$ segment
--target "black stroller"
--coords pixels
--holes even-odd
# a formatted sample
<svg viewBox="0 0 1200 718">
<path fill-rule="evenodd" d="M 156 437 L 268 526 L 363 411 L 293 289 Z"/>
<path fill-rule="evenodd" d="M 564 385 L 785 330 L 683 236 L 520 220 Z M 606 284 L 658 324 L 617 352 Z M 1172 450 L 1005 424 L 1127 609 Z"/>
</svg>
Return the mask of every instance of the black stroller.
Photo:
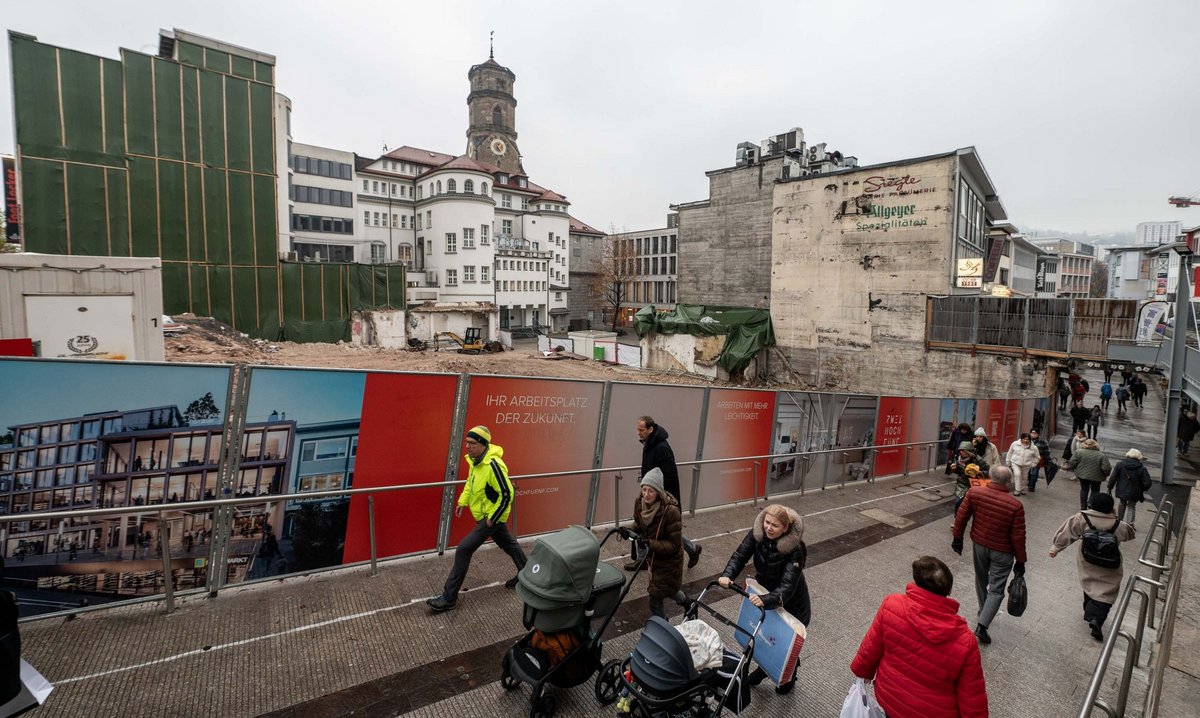
<svg viewBox="0 0 1200 718">
<path fill-rule="evenodd" d="M 625 528 L 612 529 L 601 541 L 586 527 L 573 526 L 539 539 L 529 554 L 526 566 L 519 572 L 516 591 L 523 603 L 523 624 L 530 631 L 507 650 L 502 660 L 501 685 L 508 690 L 514 690 L 524 682 L 532 686 L 530 718 L 551 718 L 557 705 L 554 696 L 544 692 L 547 686 L 570 688 L 587 682 L 601 667 L 602 636 L 615 610 L 624 599 L 645 562 L 645 551 L 632 577 L 627 582 L 622 571 L 599 560 L 601 546 L 616 533 L 627 539 L 637 537 Z M 562 652 L 557 661 L 547 647 L 547 641 Z M 593 630 L 591 623 L 597 616 L 604 619 L 598 629 Z"/>
<path fill-rule="evenodd" d="M 760 607 L 761 615 L 753 630 L 747 630 L 703 602 L 708 590 L 720 585 L 714 581 L 690 604 L 684 616 L 684 621 L 695 620 L 702 609 L 714 618 L 747 638 L 745 648 L 739 652 L 723 649 L 721 666 L 696 670 L 690 648 L 682 633 L 662 617 L 651 616 L 630 657 L 606 663 L 595 683 L 596 698 L 605 706 L 620 699 L 619 708 L 635 718 L 716 718 L 727 708 L 738 714 L 750 704 L 750 693 L 747 678 L 759 628 L 765 618 L 765 610 Z M 735 584 L 728 588 L 746 597 L 747 593 Z"/>
</svg>

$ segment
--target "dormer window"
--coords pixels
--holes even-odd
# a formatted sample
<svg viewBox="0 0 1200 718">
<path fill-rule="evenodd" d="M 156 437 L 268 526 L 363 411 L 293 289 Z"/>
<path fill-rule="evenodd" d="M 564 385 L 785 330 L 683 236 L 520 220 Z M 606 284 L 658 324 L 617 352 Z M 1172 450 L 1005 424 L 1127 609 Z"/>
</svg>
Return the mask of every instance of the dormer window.
<svg viewBox="0 0 1200 718">
<path fill-rule="evenodd" d="M 498 183 L 503 184 L 509 184 L 509 175 L 505 173 L 499 173 L 497 177 Z"/>
<path fill-rule="evenodd" d="M 517 181 L 519 187 L 523 188 L 527 187 L 527 179 L 523 177 L 519 177 Z"/>
</svg>

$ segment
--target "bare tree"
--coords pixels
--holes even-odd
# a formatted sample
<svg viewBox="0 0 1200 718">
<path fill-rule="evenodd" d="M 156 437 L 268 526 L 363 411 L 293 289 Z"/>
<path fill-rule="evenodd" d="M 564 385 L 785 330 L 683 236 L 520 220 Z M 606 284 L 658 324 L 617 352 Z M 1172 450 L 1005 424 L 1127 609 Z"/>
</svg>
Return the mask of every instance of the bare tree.
<svg viewBox="0 0 1200 718">
<path fill-rule="evenodd" d="M 604 240 L 602 255 L 593 278 L 594 293 L 611 312 L 611 331 L 616 331 L 622 305 L 630 299 L 630 288 L 637 275 L 636 254 L 632 239 L 623 238 L 610 227 L 610 233 Z"/>
<path fill-rule="evenodd" d="M 1089 290 L 1089 297 L 1094 298 L 1103 298 L 1108 296 L 1109 268 L 1108 262 L 1104 261 L 1093 261 L 1091 267 L 1091 282 Z"/>
</svg>

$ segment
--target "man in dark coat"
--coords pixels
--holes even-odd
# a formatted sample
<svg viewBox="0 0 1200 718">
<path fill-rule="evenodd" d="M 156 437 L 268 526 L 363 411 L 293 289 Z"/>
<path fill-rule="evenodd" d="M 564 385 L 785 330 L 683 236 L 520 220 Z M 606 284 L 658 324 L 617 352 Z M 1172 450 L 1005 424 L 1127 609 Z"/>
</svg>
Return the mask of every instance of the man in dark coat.
<svg viewBox="0 0 1200 718">
<path fill-rule="evenodd" d="M 1135 511 L 1137 503 L 1145 500 L 1144 493 L 1150 489 L 1152 482 L 1150 475 L 1142 462 L 1142 453 L 1136 449 L 1129 449 L 1125 458 L 1121 460 L 1112 468 L 1107 485 L 1108 491 L 1120 500 L 1119 517 L 1131 525 L 1135 524 Z"/>
<path fill-rule="evenodd" d="M 1080 402 L 1076 402 L 1069 412 L 1072 419 L 1072 432 L 1086 430 L 1087 422 L 1091 415 L 1091 411 Z"/>
<path fill-rule="evenodd" d="M 649 416 L 640 416 L 636 423 L 636 433 L 643 447 L 640 476 L 644 477 L 652 468 L 658 468 L 662 473 L 665 490 L 674 497 L 682 513 L 682 502 L 680 496 L 680 484 L 678 470 L 672 448 L 668 442 L 668 432 Z M 683 547 L 688 556 L 687 568 L 693 568 L 699 560 L 703 548 L 683 537 Z M 636 570 L 637 562 L 631 561 L 625 564 L 625 569 L 631 571 Z"/>
<path fill-rule="evenodd" d="M 1191 443 L 1200 429 L 1200 421 L 1198 421 L 1196 413 L 1190 411 L 1180 418 L 1178 426 L 1178 452 L 1181 457 L 1187 454 Z"/>
<path fill-rule="evenodd" d="M 1148 389 L 1147 384 L 1138 376 L 1136 375 L 1131 379 L 1130 390 L 1135 406 L 1139 408 L 1143 406 L 1143 401 Z"/>
</svg>

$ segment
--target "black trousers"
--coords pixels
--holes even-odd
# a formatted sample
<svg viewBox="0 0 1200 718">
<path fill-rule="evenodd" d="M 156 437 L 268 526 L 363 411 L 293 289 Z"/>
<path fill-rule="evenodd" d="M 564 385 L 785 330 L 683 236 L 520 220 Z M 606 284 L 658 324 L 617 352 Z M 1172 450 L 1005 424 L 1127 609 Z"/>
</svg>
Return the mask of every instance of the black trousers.
<svg viewBox="0 0 1200 718">
<path fill-rule="evenodd" d="M 1081 510 L 1087 510 L 1091 496 L 1101 493 L 1101 482 L 1079 479 L 1080 491 L 1080 502 Z"/>
<path fill-rule="evenodd" d="M 526 562 L 526 557 L 518 542 L 508 530 L 506 522 L 498 522 L 489 527 L 485 520 L 479 520 L 475 527 L 459 544 L 455 552 L 455 560 L 450 574 L 443 588 L 442 597 L 451 602 L 456 601 L 460 589 L 465 579 L 474 552 L 479 549 L 489 537 L 510 557 L 518 571 L 523 568 Z"/>
<path fill-rule="evenodd" d="M 1103 626 L 1112 607 L 1112 604 L 1098 601 L 1090 597 L 1085 594 L 1083 601 L 1084 617 L 1088 622 L 1096 621 L 1099 625 Z"/>
</svg>

